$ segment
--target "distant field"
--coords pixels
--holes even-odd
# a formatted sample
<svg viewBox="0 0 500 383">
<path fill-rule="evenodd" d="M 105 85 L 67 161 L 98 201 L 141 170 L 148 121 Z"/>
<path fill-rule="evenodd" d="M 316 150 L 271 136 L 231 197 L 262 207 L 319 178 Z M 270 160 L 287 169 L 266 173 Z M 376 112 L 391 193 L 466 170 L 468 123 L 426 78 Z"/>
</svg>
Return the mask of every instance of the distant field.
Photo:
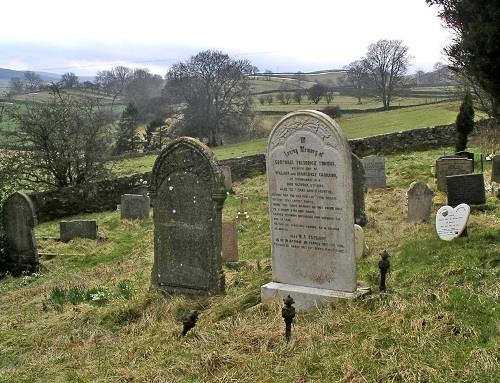
<svg viewBox="0 0 500 383">
<path fill-rule="evenodd" d="M 50 99 L 51 96 L 49 91 L 39 91 L 41 92 L 36 92 L 25 94 L 18 95 L 14 97 L 15 101 L 40 102 L 44 102 Z M 108 104 L 113 103 L 113 97 L 100 94 L 95 94 L 82 90 L 65 90 L 61 92 L 77 97 L 97 97 L 101 99 L 103 103 Z M 122 102 L 120 97 L 115 100 L 115 104 L 119 104 Z"/>
<path fill-rule="evenodd" d="M 413 129 L 422 127 L 446 124 L 454 122 L 459 108 L 459 102 L 450 102 L 431 105 L 426 105 L 389 111 L 347 115 L 342 116 L 338 121 L 348 138 L 356 138 L 380 134 Z M 266 149 L 267 138 L 260 139 L 214 148 L 213 150 L 219 160 L 236 157 L 264 153 Z M 117 175 L 123 175 L 151 171 L 156 155 L 147 156 L 123 160 L 112 164 L 113 170 Z M 269 130 L 283 116 L 267 116 L 264 121 Z M 476 118 L 481 118 L 485 116 L 478 113 Z"/>
</svg>

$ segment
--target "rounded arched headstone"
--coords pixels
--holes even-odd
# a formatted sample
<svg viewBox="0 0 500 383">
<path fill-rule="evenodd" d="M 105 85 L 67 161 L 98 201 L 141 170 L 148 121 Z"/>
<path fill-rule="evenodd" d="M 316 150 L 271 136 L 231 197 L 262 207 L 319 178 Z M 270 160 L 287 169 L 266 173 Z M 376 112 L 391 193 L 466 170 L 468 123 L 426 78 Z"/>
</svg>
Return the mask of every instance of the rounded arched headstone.
<svg viewBox="0 0 500 383">
<path fill-rule="evenodd" d="M 357 295 L 355 242 L 354 244 L 354 224 L 351 150 L 344 134 L 336 122 L 321 112 L 305 110 L 288 114 L 275 125 L 269 137 L 267 151 L 267 173 L 269 189 L 269 206 L 272 246 L 272 264 L 273 282 L 264 285 L 261 290 L 263 301 L 290 295 L 295 300 L 297 309 L 306 311 L 335 297 L 352 297 Z"/>
<path fill-rule="evenodd" d="M 34 205 L 29 197 L 25 194 L 21 192 L 16 192 L 9 196 L 4 203 L 3 210 L 3 218 L 5 227 L 6 243 L 6 258 L 4 261 L 4 268 L 16 276 L 24 272 L 34 272 L 38 270 L 38 255 L 34 230 L 36 223 L 36 217 Z"/>
<path fill-rule="evenodd" d="M 427 221 L 430 217 L 432 205 L 432 201 L 434 193 L 424 182 L 418 181 L 411 184 L 409 189 L 407 192 L 408 216 L 408 222 L 416 222 Z"/>
<path fill-rule="evenodd" d="M 224 278 L 221 255 L 222 247 L 222 208 L 226 195 L 222 170 L 211 151 L 199 141 L 191 138 L 184 137 L 174 141 L 164 149 L 156 160 L 153 168 L 150 192 L 153 206 L 154 236 L 154 263 L 152 271 L 152 287 L 172 293 L 185 293 L 192 294 L 224 291 Z"/>
</svg>

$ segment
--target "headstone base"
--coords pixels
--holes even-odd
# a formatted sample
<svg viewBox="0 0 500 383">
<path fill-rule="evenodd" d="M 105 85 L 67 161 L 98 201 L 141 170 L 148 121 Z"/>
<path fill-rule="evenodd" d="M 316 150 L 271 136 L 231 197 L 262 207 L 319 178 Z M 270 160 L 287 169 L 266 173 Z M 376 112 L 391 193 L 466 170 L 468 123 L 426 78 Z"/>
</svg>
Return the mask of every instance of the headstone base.
<svg viewBox="0 0 500 383">
<path fill-rule="evenodd" d="M 26 263 L 10 262 L 6 262 L 0 265 L 0 271 L 7 271 L 13 275 L 13 276 L 18 277 L 24 274 L 30 274 L 38 272 L 40 270 L 40 266 L 38 262 L 34 263 Z"/>
<path fill-rule="evenodd" d="M 261 286 L 261 301 L 264 303 L 280 299 L 282 303 L 282 299 L 289 295 L 294 299 L 296 311 L 310 311 L 326 304 L 336 298 L 342 298 L 353 299 L 371 292 L 369 288 L 359 288 L 354 292 L 347 292 L 316 288 L 311 287 L 294 285 L 275 282 L 271 282 Z"/>
</svg>

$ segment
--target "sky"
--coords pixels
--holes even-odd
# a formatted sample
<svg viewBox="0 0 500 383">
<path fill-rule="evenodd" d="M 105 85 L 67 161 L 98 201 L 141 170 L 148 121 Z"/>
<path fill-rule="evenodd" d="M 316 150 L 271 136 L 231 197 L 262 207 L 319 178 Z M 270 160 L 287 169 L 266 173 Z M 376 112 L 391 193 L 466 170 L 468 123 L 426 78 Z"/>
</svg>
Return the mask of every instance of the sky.
<svg viewBox="0 0 500 383">
<path fill-rule="evenodd" d="M 451 36 L 442 26 L 435 7 L 428 8 L 424 0 L 318 0 L 300 1 L 254 0 L 250 1 L 232 0 L 134 0 L 19 0 L 4 2 L 0 5 L 0 68 L 43 71 L 57 73 L 73 72 L 79 75 L 93 75 L 97 71 L 120 65 L 149 68 L 152 72 L 164 75 L 172 64 L 183 61 L 205 49 L 218 49 L 238 59 L 248 59 L 262 71 L 289 72 L 338 69 L 363 56 L 366 52 L 368 45 L 380 39 L 398 39 L 408 46 L 413 57 L 412 72 L 418 69 L 431 70 L 434 62 L 447 60 L 441 51 Z"/>
</svg>

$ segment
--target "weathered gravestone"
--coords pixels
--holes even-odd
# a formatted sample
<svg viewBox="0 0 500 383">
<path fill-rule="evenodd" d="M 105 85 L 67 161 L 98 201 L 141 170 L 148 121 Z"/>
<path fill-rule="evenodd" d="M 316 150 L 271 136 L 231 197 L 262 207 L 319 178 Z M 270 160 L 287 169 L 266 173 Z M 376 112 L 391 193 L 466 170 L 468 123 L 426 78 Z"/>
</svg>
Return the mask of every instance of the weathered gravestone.
<svg viewBox="0 0 500 383">
<path fill-rule="evenodd" d="M 295 300 L 297 310 L 309 310 L 336 297 L 354 297 L 366 291 L 357 288 L 353 208 L 351 151 L 344 134 L 336 122 L 321 112 L 305 110 L 288 114 L 275 125 L 269 137 L 267 151 L 267 172 L 270 202 L 269 206 L 272 246 L 272 265 L 273 281 L 261 287 L 262 302 L 290 296 Z"/>
<path fill-rule="evenodd" d="M 454 208 L 449 206 L 443 206 L 436 212 L 436 230 L 440 239 L 450 241 L 460 236 L 466 228 L 470 212 L 470 207 L 466 204 L 460 204 Z"/>
<path fill-rule="evenodd" d="M 434 194 L 430 188 L 426 184 L 422 182 L 413 182 L 407 192 L 408 216 L 408 222 L 414 222 L 427 221 L 429 218 L 431 213 L 433 194 Z"/>
<path fill-rule="evenodd" d="M 5 202 L 3 208 L 3 220 L 5 228 L 6 246 L 6 256 L 3 262 L 3 268 L 14 275 L 18 275 L 24 272 L 36 272 L 39 266 L 38 259 L 38 255 L 35 237 L 33 229 L 36 224 L 36 218 L 34 206 L 30 198 L 22 192 L 16 192 L 8 197 Z"/>
<path fill-rule="evenodd" d="M 145 219 L 149 217 L 150 202 L 150 198 L 146 195 L 138 194 L 125 194 L 121 196 L 120 210 L 121 214 L 121 219 Z"/>
<path fill-rule="evenodd" d="M 97 239 L 97 220 L 75 220 L 73 221 L 60 221 L 60 240 L 64 242 L 70 241 L 75 238 Z"/>
<path fill-rule="evenodd" d="M 365 241 L 364 231 L 362 227 L 356 224 L 354 225 L 355 235 L 355 246 L 356 258 L 360 258 L 365 255 L 366 251 L 366 246 L 367 248 Z"/>
<path fill-rule="evenodd" d="M 445 192 L 447 191 L 446 186 L 446 177 L 452 175 L 470 174 L 473 170 L 473 161 L 469 159 L 465 158 L 453 157 L 441 157 L 436 160 L 435 170 L 437 181 L 437 186 L 438 190 Z"/>
<path fill-rule="evenodd" d="M 231 220 L 227 220 L 222 222 L 222 258 L 223 262 L 237 262 L 238 260 L 237 232 L 236 222 Z"/>
<path fill-rule="evenodd" d="M 231 192 L 232 190 L 232 179 L 231 170 L 230 166 L 221 166 L 221 169 L 223 173 L 224 177 L 224 183 L 226 191 L 227 192 Z"/>
<path fill-rule="evenodd" d="M 171 293 L 185 293 L 192 294 L 224 291 L 224 278 L 221 255 L 222 247 L 222 209 L 226 194 L 222 171 L 215 157 L 205 145 L 195 139 L 184 137 L 172 142 L 161 152 L 154 164 L 150 189 L 153 206 L 154 236 L 154 263 L 152 271 L 152 287 Z"/>
<path fill-rule="evenodd" d="M 493 157 L 492 162 L 492 169 L 491 182 L 495 182 L 500 183 L 500 155 L 497 155 Z"/>
<path fill-rule="evenodd" d="M 385 160 L 384 156 L 378 155 L 370 155 L 361 159 L 365 172 L 365 184 L 368 189 L 382 188 L 386 188 L 386 177 Z"/>
<path fill-rule="evenodd" d="M 478 205 L 486 203 L 486 197 L 484 179 L 483 173 L 477 173 L 475 174 L 471 174 L 451 176 L 446 177 L 447 185 L 447 189 L 448 205 L 452 206 L 456 206 L 462 203 L 470 205 Z"/>
<path fill-rule="evenodd" d="M 363 165 L 360 159 L 352 152 L 352 166 L 353 188 L 354 219 L 356 224 L 363 226 L 367 225 L 368 220 L 366 215 L 365 206 L 365 195 L 366 191 L 365 180 L 365 173 Z"/>
</svg>

